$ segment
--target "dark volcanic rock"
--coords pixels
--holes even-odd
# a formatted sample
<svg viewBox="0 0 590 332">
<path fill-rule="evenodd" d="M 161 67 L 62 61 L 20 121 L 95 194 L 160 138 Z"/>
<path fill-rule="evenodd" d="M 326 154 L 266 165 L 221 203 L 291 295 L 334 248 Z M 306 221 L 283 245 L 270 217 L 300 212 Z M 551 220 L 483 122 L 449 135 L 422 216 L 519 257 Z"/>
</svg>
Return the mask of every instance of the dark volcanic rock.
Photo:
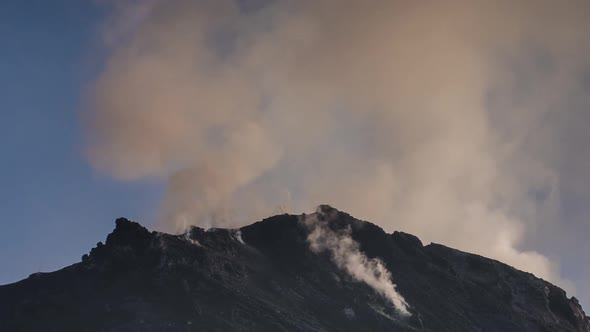
<svg viewBox="0 0 590 332">
<path fill-rule="evenodd" d="M 306 239 L 310 231 L 300 216 L 287 215 L 275 216 L 237 230 L 191 228 L 183 235 L 172 235 L 149 231 L 140 225 L 123 218 L 117 219 L 114 231 L 78 263 L 52 273 L 37 273 L 22 281 L 0 287 L 0 331 L 386 331 L 590 331 L 590 322 L 575 298 L 568 299 L 564 291 L 549 283 L 496 261 L 436 244 L 424 246 L 416 236 L 399 232 L 388 234 L 376 225 L 362 221 L 323 205 L 316 217 L 334 232 L 347 231 L 367 257 L 380 259 L 390 272 L 398 290 L 408 302 L 412 316 L 403 316 L 385 299 L 364 283 L 356 281 L 334 264 L 328 252 L 312 252 Z"/>
</svg>

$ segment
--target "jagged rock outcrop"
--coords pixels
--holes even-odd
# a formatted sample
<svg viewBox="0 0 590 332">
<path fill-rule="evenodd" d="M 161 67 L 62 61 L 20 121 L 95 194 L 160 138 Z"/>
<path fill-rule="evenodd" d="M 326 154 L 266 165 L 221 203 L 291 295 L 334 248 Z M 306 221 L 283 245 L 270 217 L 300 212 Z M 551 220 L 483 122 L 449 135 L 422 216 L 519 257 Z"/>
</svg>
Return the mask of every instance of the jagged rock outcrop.
<svg viewBox="0 0 590 332">
<path fill-rule="evenodd" d="M 149 231 L 140 225 L 123 218 L 117 219 L 115 230 L 77 263 L 56 272 L 35 274 L 17 283 L 0 286 L 0 331 L 469 331 L 590 331 L 590 322 L 575 298 L 568 299 L 564 291 L 549 283 L 494 260 L 466 253 L 437 244 L 423 245 L 416 236 L 399 232 L 388 234 L 376 225 L 359 220 L 324 205 L 318 212 L 330 218 L 316 218 L 334 232 L 345 232 L 357 243 L 360 250 L 368 259 L 379 259 L 390 272 L 397 291 L 407 300 L 411 316 L 402 315 L 392 304 L 366 284 L 356 280 L 336 265 L 329 252 L 313 252 L 307 240 L 310 232 L 303 216 L 279 215 L 235 230 L 190 228 L 185 234 L 173 235 Z"/>
</svg>

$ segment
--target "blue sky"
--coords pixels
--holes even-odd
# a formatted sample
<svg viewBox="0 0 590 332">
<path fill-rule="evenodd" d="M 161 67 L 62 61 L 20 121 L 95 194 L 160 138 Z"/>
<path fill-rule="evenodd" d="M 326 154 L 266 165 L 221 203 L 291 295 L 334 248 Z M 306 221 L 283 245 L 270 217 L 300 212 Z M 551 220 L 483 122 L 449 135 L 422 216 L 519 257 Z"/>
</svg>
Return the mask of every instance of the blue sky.
<svg viewBox="0 0 590 332">
<path fill-rule="evenodd" d="M 101 10 L 89 1 L 72 1 L 2 1 L 0 5 L 0 38 L 2 45 L 0 52 L 0 107 L 1 173 L 0 200 L 0 284 L 17 281 L 36 271 L 51 271 L 75 262 L 99 241 L 103 241 L 114 225 L 114 218 L 121 216 L 140 219 L 148 226 L 160 196 L 159 185 L 118 183 L 93 171 L 84 159 L 80 126 L 81 98 L 84 87 L 94 75 L 100 64 L 92 53 L 97 25 L 101 20 Z"/>
</svg>

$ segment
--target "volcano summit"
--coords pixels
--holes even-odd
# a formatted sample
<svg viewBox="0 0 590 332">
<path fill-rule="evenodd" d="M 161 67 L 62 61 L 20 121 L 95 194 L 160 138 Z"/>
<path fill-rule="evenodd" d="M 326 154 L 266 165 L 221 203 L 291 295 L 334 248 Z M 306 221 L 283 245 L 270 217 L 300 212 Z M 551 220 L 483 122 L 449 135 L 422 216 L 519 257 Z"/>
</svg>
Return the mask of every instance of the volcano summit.
<svg viewBox="0 0 590 332">
<path fill-rule="evenodd" d="M 116 227 L 103 244 L 99 243 L 77 263 L 52 273 L 37 273 L 22 281 L 0 287 L 0 331 L 9 331 L 583 331 L 590 332 L 590 321 L 575 298 L 567 298 L 565 291 L 528 273 L 522 272 L 500 262 L 435 244 L 423 245 L 417 237 L 401 232 L 387 233 L 379 227 L 325 205 L 311 215 L 277 215 L 238 229 L 204 229 L 193 226 L 180 236 L 151 231 L 122 217 L 116 220 Z"/>
</svg>

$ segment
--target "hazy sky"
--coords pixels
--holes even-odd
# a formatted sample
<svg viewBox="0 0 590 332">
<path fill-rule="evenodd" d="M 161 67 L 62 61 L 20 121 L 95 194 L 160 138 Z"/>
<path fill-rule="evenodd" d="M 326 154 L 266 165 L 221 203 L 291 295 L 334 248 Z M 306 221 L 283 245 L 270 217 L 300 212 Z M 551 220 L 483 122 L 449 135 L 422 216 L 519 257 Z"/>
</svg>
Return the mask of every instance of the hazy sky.
<svg viewBox="0 0 590 332">
<path fill-rule="evenodd" d="M 17 1 L 0 1 L 0 38 L 2 45 L 0 52 L 0 134 L 1 148 L 0 179 L 0 284 L 17 281 L 37 271 L 51 271 L 75 262 L 99 241 L 103 241 L 114 226 L 114 217 L 128 215 L 149 223 L 161 191 L 157 184 L 122 184 L 93 172 L 84 158 L 79 116 L 82 90 L 99 66 L 99 60 L 93 55 L 97 25 L 102 18 L 102 12 L 89 1 Z"/>
<path fill-rule="evenodd" d="M 326 0 L 322 1 L 112 1 L 70 1 L 3 1 L 0 5 L 0 79 L 2 115 L 0 133 L 3 143 L 0 196 L 1 221 L 0 283 L 15 281 L 35 271 L 54 269 L 75 262 L 110 231 L 115 217 L 126 215 L 154 228 L 173 231 L 187 224 L 238 226 L 274 212 L 282 205 L 297 213 L 312 210 L 316 204 L 329 203 L 391 231 L 398 229 L 416 234 L 426 242 L 437 242 L 496 258 L 560 284 L 588 304 L 590 295 L 584 287 L 590 279 L 590 245 L 586 239 L 590 232 L 590 152 L 588 146 L 590 119 L 590 93 L 589 4 L 585 1 L 463 1 L 435 2 Z"/>
</svg>

